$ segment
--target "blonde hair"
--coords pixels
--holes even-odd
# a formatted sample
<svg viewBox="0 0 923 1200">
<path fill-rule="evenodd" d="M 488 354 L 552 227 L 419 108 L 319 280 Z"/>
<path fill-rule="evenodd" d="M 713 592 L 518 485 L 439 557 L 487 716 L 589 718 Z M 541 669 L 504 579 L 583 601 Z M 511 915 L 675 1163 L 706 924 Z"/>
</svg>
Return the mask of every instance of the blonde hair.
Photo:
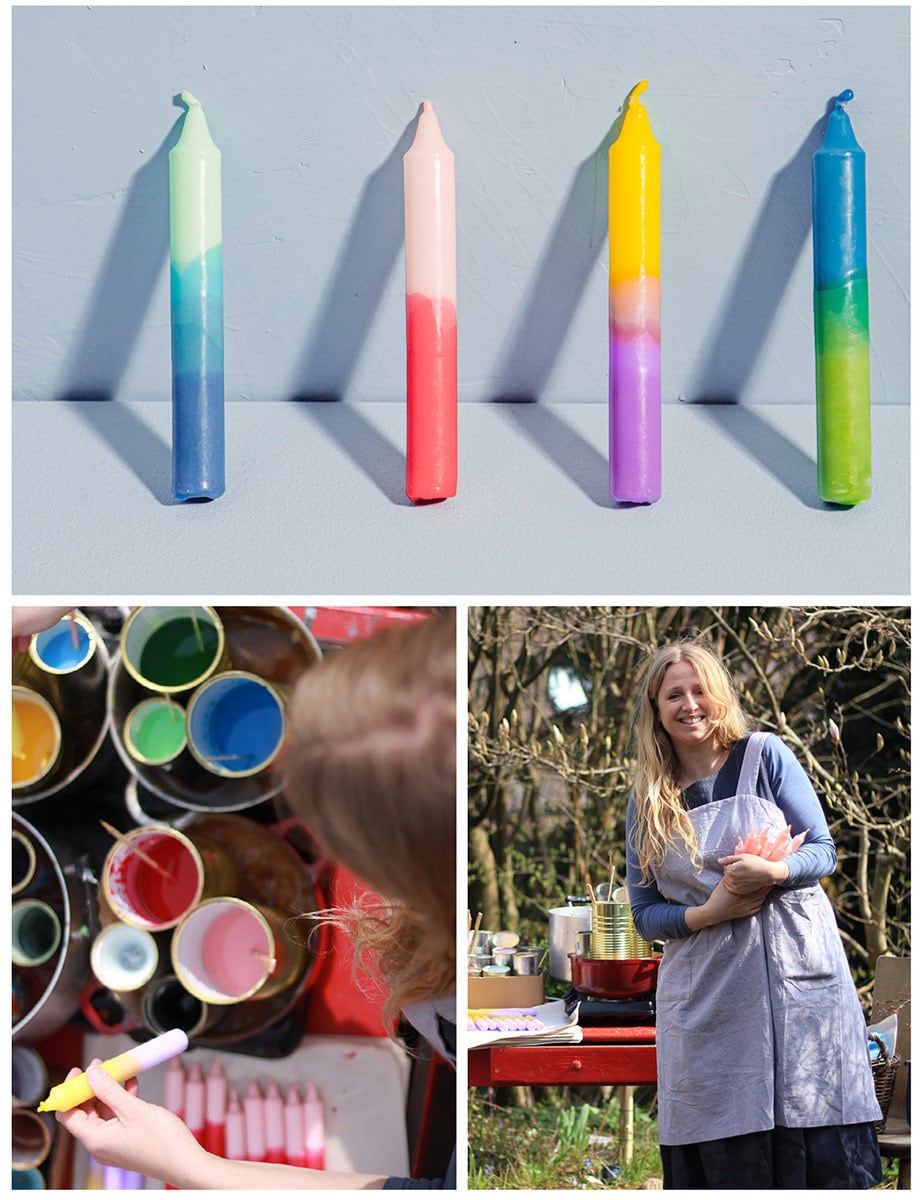
<svg viewBox="0 0 923 1200">
<path fill-rule="evenodd" d="M 634 791 L 635 801 L 634 848 L 644 881 L 650 880 L 652 867 L 660 864 L 669 845 L 677 840 L 686 846 L 697 868 L 703 864 L 692 824 L 683 803 L 679 779 L 679 765 L 671 740 L 660 722 L 657 700 L 665 675 L 670 666 L 684 662 L 692 666 L 705 695 L 715 711 L 716 733 L 720 746 L 727 750 L 746 733 L 751 726 L 727 670 L 715 652 L 703 642 L 681 641 L 663 646 L 653 654 L 636 697 L 635 728 L 637 744 L 637 768 Z"/>
<path fill-rule="evenodd" d="M 402 1007 L 453 992 L 455 980 L 456 673 L 454 612 L 431 617 L 416 625 L 396 627 L 340 650 L 302 675 L 287 709 L 288 735 L 282 764 L 285 794 L 293 810 L 305 820 L 328 853 L 379 894 L 380 904 L 361 896 L 353 906 L 319 914 L 343 928 L 356 943 L 356 964 L 384 982 L 389 992 L 382 1016 L 390 1032 Z"/>
</svg>

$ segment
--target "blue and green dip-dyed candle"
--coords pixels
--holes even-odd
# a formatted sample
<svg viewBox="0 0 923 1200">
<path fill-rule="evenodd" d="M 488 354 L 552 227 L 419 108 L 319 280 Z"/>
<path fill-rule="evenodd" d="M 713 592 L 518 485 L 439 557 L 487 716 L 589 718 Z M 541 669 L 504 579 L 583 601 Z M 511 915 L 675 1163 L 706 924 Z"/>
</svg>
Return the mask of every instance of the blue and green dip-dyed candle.
<svg viewBox="0 0 923 1200">
<path fill-rule="evenodd" d="M 201 103 L 184 90 L 180 96 L 187 109 L 180 136 L 169 155 L 172 358 L 173 368 L 173 489 L 176 500 L 213 499 L 225 491 L 224 434 L 224 355 L 220 152 L 212 141 Z"/>
<path fill-rule="evenodd" d="M 867 500 L 871 494 L 871 434 L 865 161 L 865 152 L 857 142 L 844 104 L 854 97 L 849 88 L 836 97 L 821 146 L 813 156 L 813 218 L 818 484 L 821 499 L 848 506 Z"/>
</svg>

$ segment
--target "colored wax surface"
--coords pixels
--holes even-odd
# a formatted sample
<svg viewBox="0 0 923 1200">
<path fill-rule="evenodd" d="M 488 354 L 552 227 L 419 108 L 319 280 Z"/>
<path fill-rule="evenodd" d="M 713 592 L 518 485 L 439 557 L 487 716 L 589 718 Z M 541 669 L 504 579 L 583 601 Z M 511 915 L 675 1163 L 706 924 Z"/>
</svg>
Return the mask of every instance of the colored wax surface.
<svg viewBox="0 0 923 1200">
<path fill-rule="evenodd" d="M 176 922 L 195 905 L 201 891 L 202 881 L 200 868 L 190 849 L 177 839 L 164 835 L 150 834 L 135 840 L 145 854 L 166 870 L 169 879 L 135 855 L 126 852 L 121 860 L 119 869 L 112 872 L 113 881 L 120 878 L 124 891 L 124 901 L 132 912 L 150 924 L 159 925 Z"/>
<path fill-rule="evenodd" d="M 188 108 L 179 139 L 169 155 L 171 291 L 171 334 L 173 365 L 173 486 L 176 499 L 212 499 L 224 492 L 224 349 L 221 205 L 221 156 L 211 137 L 201 104 L 186 91 L 180 96 Z"/>
<path fill-rule="evenodd" d="M 636 503 L 654 503 L 661 494 L 660 265 L 660 146 L 654 138 L 646 110 L 637 98 L 648 86 L 643 81 L 632 90 L 620 132 L 609 151 L 609 332 L 610 347 L 609 408 L 610 495 L 617 500 Z"/>
<path fill-rule="evenodd" d="M 838 96 L 828 119 L 824 140 L 813 156 L 813 221 L 815 342 L 819 495 L 826 501 L 850 505 L 867 500 L 871 494 L 870 358 L 866 233 L 865 153 L 857 142 L 844 104 L 854 97 L 849 88 Z"/>
<path fill-rule="evenodd" d="M 435 299 L 415 292 L 406 297 L 407 342 L 407 495 L 411 500 L 434 499 L 456 495 L 457 485 L 457 324 L 455 303 L 447 299 Z"/>
<path fill-rule="evenodd" d="M 12 755 L 12 786 L 22 785 L 40 778 L 53 764 L 60 747 L 60 729 L 52 713 L 41 704 L 15 692 L 12 699 L 12 709 L 14 728 L 18 725 L 18 736 L 19 752 Z"/>
<path fill-rule="evenodd" d="M 206 619 L 197 614 L 195 623 L 189 615 L 179 615 L 151 630 L 140 653 L 138 668 L 141 675 L 155 685 L 166 687 L 175 687 L 193 683 L 207 673 L 215 662 L 219 641 L 218 630 Z"/>
<path fill-rule="evenodd" d="M 184 712 L 177 705 L 162 701 L 152 701 L 133 713 L 126 731 L 126 738 L 138 756 L 152 762 L 164 762 L 175 756 L 185 744 L 186 736 Z"/>
<path fill-rule="evenodd" d="M 91 644 L 89 635 L 79 622 L 72 622 L 67 617 L 50 629 L 37 635 L 35 642 L 35 648 L 41 661 L 51 670 L 64 672 L 73 670 L 80 666 L 88 656 Z"/>
<path fill-rule="evenodd" d="M 203 936 L 201 948 L 202 964 L 215 990 L 230 996 L 243 996 L 259 985 L 266 976 L 266 967 L 259 955 L 272 954 L 273 947 L 262 924 L 253 913 L 235 906 L 227 908 L 214 919 Z"/>
<path fill-rule="evenodd" d="M 188 727 L 189 737 L 203 758 L 226 759 L 215 764 L 225 772 L 248 771 L 272 758 L 280 744 L 284 725 L 283 713 L 275 694 L 259 681 L 240 677 L 229 677 L 217 680 L 199 695 L 190 709 Z"/>
<path fill-rule="evenodd" d="M 412 501 L 441 499 L 455 494 L 457 486 L 457 362 L 455 156 L 446 144 L 429 100 L 423 103 L 413 142 L 403 159 L 405 234 L 407 386 L 407 456 L 406 493 Z"/>
</svg>

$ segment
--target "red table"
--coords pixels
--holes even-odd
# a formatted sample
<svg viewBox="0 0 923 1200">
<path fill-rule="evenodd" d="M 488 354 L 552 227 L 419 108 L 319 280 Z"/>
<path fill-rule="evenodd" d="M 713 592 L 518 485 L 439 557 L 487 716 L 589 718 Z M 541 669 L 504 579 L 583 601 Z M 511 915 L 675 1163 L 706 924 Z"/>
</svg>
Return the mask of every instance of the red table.
<svg viewBox="0 0 923 1200">
<path fill-rule="evenodd" d="M 588 1027 L 584 1029 L 584 1042 L 574 1045 L 548 1046 L 514 1046 L 490 1045 L 468 1050 L 468 1080 L 469 1086 L 613 1084 L 627 1086 L 657 1083 L 654 1026 L 625 1026 L 621 1027 Z"/>
</svg>

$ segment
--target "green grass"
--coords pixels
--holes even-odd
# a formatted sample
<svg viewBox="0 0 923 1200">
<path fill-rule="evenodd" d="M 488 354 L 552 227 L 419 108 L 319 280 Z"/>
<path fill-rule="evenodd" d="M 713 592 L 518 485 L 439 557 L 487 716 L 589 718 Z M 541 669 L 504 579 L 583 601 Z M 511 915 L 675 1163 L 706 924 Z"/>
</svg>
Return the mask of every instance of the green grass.
<svg viewBox="0 0 923 1200">
<path fill-rule="evenodd" d="M 655 1121 L 641 1104 L 635 1104 L 633 1150 L 629 1161 L 624 1163 L 618 1140 L 619 1108 L 616 1098 L 596 1106 L 567 1099 L 563 1088 L 550 1100 L 527 1107 L 505 1107 L 494 1102 L 493 1089 L 469 1089 L 468 1118 L 468 1185 L 470 1190 L 515 1190 L 662 1189 L 662 1172 Z M 896 1189 L 897 1165 L 884 1162 L 885 1180 L 878 1190 Z"/>
<path fill-rule="evenodd" d="M 632 1189 L 660 1186 L 661 1170 L 655 1122 L 639 1106 L 635 1109 L 633 1151 L 630 1162 L 623 1162 L 618 1140 L 619 1108 L 616 1100 L 595 1107 L 584 1103 L 562 1106 L 560 1101 L 523 1108 L 500 1107 L 493 1102 L 490 1089 L 472 1089 L 469 1095 L 469 1189 L 474 1190 L 503 1189 L 580 1190 L 596 1188 Z"/>
</svg>

